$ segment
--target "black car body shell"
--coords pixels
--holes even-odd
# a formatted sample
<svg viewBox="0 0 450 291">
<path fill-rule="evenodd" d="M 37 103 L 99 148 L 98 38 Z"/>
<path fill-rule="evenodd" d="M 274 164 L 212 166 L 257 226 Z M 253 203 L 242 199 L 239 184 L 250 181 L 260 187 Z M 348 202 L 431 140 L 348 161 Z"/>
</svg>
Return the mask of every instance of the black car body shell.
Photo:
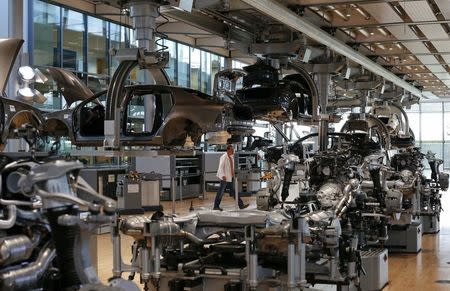
<svg viewBox="0 0 450 291">
<path fill-rule="evenodd" d="M 190 135 L 194 142 L 198 142 L 197 136 L 209 131 L 216 131 L 221 129 L 217 124 L 221 122 L 222 113 L 227 105 L 225 102 L 214 100 L 213 97 L 195 90 L 180 87 L 161 85 L 136 85 L 125 87 L 124 93 L 125 97 L 122 105 L 121 116 L 122 123 L 121 130 L 121 141 L 123 145 L 143 145 L 182 146 L 183 144 L 175 142 L 173 136 L 178 135 Z M 88 103 L 94 102 L 97 98 L 106 93 L 106 91 L 102 91 L 83 101 L 74 108 L 45 114 L 46 130 L 46 135 L 65 136 L 69 137 L 72 143 L 77 146 L 102 146 L 104 139 L 103 132 L 87 135 L 83 134 L 83 124 L 82 111 Z M 138 95 L 143 96 L 162 92 L 166 93 L 170 97 L 172 106 L 165 116 L 159 119 L 160 123 L 157 129 L 151 132 L 143 133 L 134 133 L 128 132 L 126 127 L 127 113 L 126 109 L 133 96 Z M 103 118 L 98 118 L 93 125 L 103 128 L 104 118 L 104 106 L 103 109 Z M 160 115 L 162 112 L 155 112 L 155 115 Z M 192 135 L 196 135 L 195 139 Z"/>
<path fill-rule="evenodd" d="M 245 74 L 243 76 L 243 88 L 236 91 L 235 102 L 233 110 L 235 118 L 239 120 L 254 120 L 252 119 L 266 120 L 272 122 L 285 122 L 293 120 L 310 120 L 316 116 L 318 103 L 318 92 L 314 81 L 307 71 L 301 68 L 295 68 L 298 73 L 285 76 L 280 81 L 278 71 L 269 65 L 262 62 L 258 62 L 250 66 L 244 67 Z"/>
</svg>

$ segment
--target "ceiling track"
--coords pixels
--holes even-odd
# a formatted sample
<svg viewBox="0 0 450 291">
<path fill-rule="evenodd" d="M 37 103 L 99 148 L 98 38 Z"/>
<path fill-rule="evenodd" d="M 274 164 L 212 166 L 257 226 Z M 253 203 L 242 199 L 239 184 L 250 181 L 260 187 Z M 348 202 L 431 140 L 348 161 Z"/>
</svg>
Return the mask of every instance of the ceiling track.
<svg viewBox="0 0 450 291">
<path fill-rule="evenodd" d="M 383 40 L 363 41 L 355 41 L 352 43 L 359 44 L 385 44 L 412 43 L 416 43 L 429 41 L 434 42 L 441 42 L 443 41 L 450 42 L 450 38 L 438 38 L 434 39 L 424 38 L 418 38 L 416 39 L 401 39 Z"/>
<path fill-rule="evenodd" d="M 381 23 L 373 24 L 362 24 L 348 25 L 344 25 L 340 26 L 340 25 L 335 26 L 331 25 L 330 26 L 341 29 L 358 29 L 365 28 L 363 29 L 372 28 L 381 28 L 385 27 L 402 26 L 410 26 L 427 25 L 446 24 L 450 24 L 450 19 L 446 19 L 444 20 L 420 21 L 402 22 Z"/>
<path fill-rule="evenodd" d="M 299 0 L 299 5 L 309 7 L 327 5 L 338 5 L 343 4 L 341 5 L 350 4 L 371 4 L 382 3 L 397 2 L 400 0 Z M 422 0 L 407 0 L 411 2 L 418 1 L 424 1 Z"/>
</svg>

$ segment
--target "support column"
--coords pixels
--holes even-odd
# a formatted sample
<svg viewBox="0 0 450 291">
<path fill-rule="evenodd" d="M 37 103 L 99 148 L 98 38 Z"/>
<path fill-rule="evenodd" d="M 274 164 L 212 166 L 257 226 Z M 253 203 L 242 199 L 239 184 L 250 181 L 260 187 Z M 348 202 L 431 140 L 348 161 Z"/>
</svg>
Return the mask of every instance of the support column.
<svg viewBox="0 0 450 291">
<path fill-rule="evenodd" d="M 223 59 L 225 60 L 224 61 L 225 69 L 232 69 L 232 58 L 228 57 Z"/>
<path fill-rule="evenodd" d="M 159 15 L 158 8 L 158 4 L 147 1 L 135 1 L 130 3 L 130 16 L 132 19 L 135 36 L 139 48 L 145 48 L 149 51 L 154 51 L 157 49 L 155 41 L 156 19 Z M 154 121 L 153 117 L 155 109 L 155 97 L 152 95 L 144 96 L 144 108 L 146 113 L 144 123 L 145 131 L 151 132 L 153 127 Z M 139 75 L 139 82 L 143 84 L 156 84 L 149 70 L 142 70 Z"/>
<path fill-rule="evenodd" d="M 24 26 L 24 21 L 28 21 L 28 17 L 24 17 L 24 14 L 27 13 L 27 5 L 23 5 L 29 1 L 24 0 L 8 0 L 6 1 L 2 1 L 2 9 L 0 12 L 0 38 L 14 38 L 25 39 L 25 42 L 21 50 L 18 55 L 16 62 L 13 67 L 11 73 L 6 91 L 8 98 L 12 99 L 16 99 L 17 92 L 19 88 L 19 85 L 17 77 L 17 71 L 20 66 L 29 64 L 27 56 L 27 43 L 29 40 L 24 37 Z M 20 150 L 26 150 L 28 146 L 24 140 L 13 139 L 9 139 L 5 149 L 6 152 L 16 152 Z"/>
<path fill-rule="evenodd" d="M 318 135 L 319 145 L 319 151 L 322 152 L 327 151 L 328 145 L 328 132 L 329 120 L 329 116 L 325 114 L 321 114 L 320 116 L 319 123 Z"/>
<path fill-rule="evenodd" d="M 326 114 L 327 112 L 327 107 L 331 81 L 331 75 L 328 73 L 318 73 L 316 76 L 316 80 L 319 93 L 319 98 L 320 114 Z"/>
</svg>

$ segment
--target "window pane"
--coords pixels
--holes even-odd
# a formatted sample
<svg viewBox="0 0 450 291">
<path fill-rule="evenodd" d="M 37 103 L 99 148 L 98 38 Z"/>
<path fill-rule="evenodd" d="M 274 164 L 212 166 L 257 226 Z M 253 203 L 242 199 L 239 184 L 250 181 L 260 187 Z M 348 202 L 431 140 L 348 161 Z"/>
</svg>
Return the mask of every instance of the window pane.
<svg viewBox="0 0 450 291">
<path fill-rule="evenodd" d="M 125 27 L 122 26 L 114 23 L 110 23 L 110 47 L 113 48 L 117 49 L 124 48 L 126 47 L 125 42 Z"/>
<path fill-rule="evenodd" d="M 61 102 L 63 98 L 62 97 L 58 92 L 55 85 L 54 90 L 51 90 L 46 86 L 42 84 L 36 84 L 35 88 L 41 92 L 47 99 L 43 104 L 38 103 L 34 103 L 33 105 L 38 108 L 46 110 L 58 110 L 62 109 L 62 105 Z"/>
<path fill-rule="evenodd" d="M 190 88 L 197 90 L 201 89 L 199 85 L 200 81 L 200 50 L 193 48 L 191 48 L 191 54 L 190 75 Z"/>
<path fill-rule="evenodd" d="M 408 117 L 410 129 L 413 131 L 417 145 L 419 145 L 420 141 L 420 113 L 407 113 Z"/>
<path fill-rule="evenodd" d="M 235 69 L 243 69 L 243 67 L 248 66 L 244 63 L 239 61 L 233 60 L 232 63 L 232 68 Z"/>
<path fill-rule="evenodd" d="M 84 39 L 84 18 L 82 14 L 68 9 L 64 9 L 63 12 L 63 67 L 66 68 L 78 71 L 83 71 L 84 69 L 83 65 L 84 57 L 83 47 Z"/>
<path fill-rule="evenodd" d="M 110 23 L 110 36 L 109 34 L 110 48 L 113 49 L 117 49 L 126 48 L 126 44 L 125 37 L 126 37 L 125 30 L 126 28 L 120 25 L 114 23 Z M 119 64 L 117 60 L 115 58 L 111 58 L 110 62 L 111 68 L 110 74 L 112 75 Z"/>
<path fill-rule="evenodd" d="M 130 29 L 130 47 L 135 48 L 138 46 L 137 41 L 135 37 L 135 31 L 132 29 Z"/>
<path fill-rule="evenodd" d="M 211 91 L 211 54 L 207 52 L 203 51 L 201 53 L 201 86 L 200 90 L 205 93 L 210 93 Z"/>
<path fill-rule="evenodd" d="M 206 92 L 210 94 L 214 93 L 212 92 L 214 84 L 214 80 L 216 73 L 218 73 L 221 69 L 221 61 L 219 56 L 215 55 L 211 55 L 211 76 L 210 81 L 211 87 L 211 91 Z"/>
<path fill-rule="evenodd" d="M 442 116 L 441 114 L 431 113 L 422 113 L 421 116 L 421 126 L 422 124 L 421 140 L 422 142 L 435 141 L 442 141 L 442 134 L 443 126 L 442 128 L 443 123 Z"/>
<path fill-rule="evenodd" d="M 35 1 L 33 7 L 34 45 L 33 55 L 34 65 L 55 66 L 60 66 L 60 58 L 58 50 L 58 37 L 60 26 L 60 7 L 39 1 Z"/>
<path fill-rule="evenodd" d="M 108 74 L 107 67 L 108 67 L 107 60 L 107 22 L 93 17 L 88 17 L 88 72 L 98 74 Z"/>
<path fill-rule="evenodd" d="M 444 112 L 444 140 L 446 141 L 450 141 L 450 112 Z"/>
<path fill-rule="evenodd" d="M 184 87 L 189 87 L 189 47 L 185 45 L 179 44 L 178 45 L 178 68 L 177 77 L 178 85 Z"/>
<path fill-rule="evenodd" d="M 421 112 L 441 112 L 442 110 L 442 104 L 441 102 L 437 102 L 435 103 L 421 103 L 420 108 L 421 106 Z"/>
<path fill-rule="evenodd" d="M 449 169 L 450 167 L 450 142 L 445 142 L 444 145 L 444 159 L 443 157 L 444 163 L 444 169 Z"/>
<path fill-rule="evenodd" d="M 443 145 L 443 143 L 441 142 L 425 142 L 427 143 L 422 143 L 421 150 L 422 153 L 427 153 L 429 150 L 436 154 L 436 157 L 442 159 Z M 427 160 L 425 159 L 423 159 L 423 164 L 427 170 L 428 168 L 429 170 L 429 165 Z"/>
<path fill-rule="evenodd" d="M 225 58 L 224 57 L 220 57 L 220 64 L 221 70 L 225 69 Z"/>
<path fill-rule="evenodd" d="M 102 91 L 107 89 L 109 81 L 109 76 L 89 75 L 88 76 L 88 82 L 87 84 L 90 89 L 95 93 Z"/>
<path fill-rule="evenodd" d="M 176 72 L 175 68 L 177 64 L 177 58 L 176 43 L 172 41 L 165 39 L 163 43 L 168 48 L 164 49 L 169 52 L 170 59 L 169 60 L 168 66 L 165 70 L 169 77 L 172 84 L 176 84 L 175 73 Z"/>
<path fill-rule="evenodd" d="M 420 105 L 418 104 L 414 104 L 409 108 L 405 108 L 405 111 L 408 112 L 419 112 L 420 110 Z"/>
</svg>

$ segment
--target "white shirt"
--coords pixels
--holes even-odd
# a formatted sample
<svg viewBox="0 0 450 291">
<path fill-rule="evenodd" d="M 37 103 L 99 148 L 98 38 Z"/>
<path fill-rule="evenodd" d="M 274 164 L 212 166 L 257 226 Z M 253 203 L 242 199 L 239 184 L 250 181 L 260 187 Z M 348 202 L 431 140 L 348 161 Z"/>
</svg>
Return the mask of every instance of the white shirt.
<svg viewBox="0 0 450 291">
<path fill-rule="evenodd" d="M 226 177 L 226 182 L 232 182 L 233 177 L 231 173 L 231 169 L 230 158 L 234 169 L 234 157 L 233 155 L 229 157 L 227 153 L 224 153 L 220 158 L 217 174 L 216 176 L 217 176 L 221 181 L 224 176 Z"/>
</svg>

